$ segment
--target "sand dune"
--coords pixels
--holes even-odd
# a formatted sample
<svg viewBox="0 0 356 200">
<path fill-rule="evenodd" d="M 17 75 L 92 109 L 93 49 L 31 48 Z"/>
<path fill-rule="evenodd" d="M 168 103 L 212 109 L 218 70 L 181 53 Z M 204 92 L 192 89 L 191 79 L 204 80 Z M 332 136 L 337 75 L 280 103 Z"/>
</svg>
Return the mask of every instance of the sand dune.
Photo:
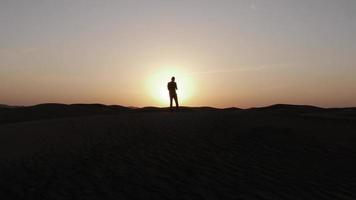
<svg viewBox="0 0 356 200">
<path fill-rule="evenodd" d="M 354 160 L 356 159 L 356 126 L 355 109 L 325 109 L 312 107 L 279 105 L 266 108 L 244 110 L 238 109 L 184 108 L 179 112 L 169 112 L 165 109 L 154 108 L 136 109 L 116 108 L 99 105 L 88 107 L 81 105 L 81 113 L 77 115 L 71 111 L 64 113 L 62 109 L 67 109 L 67 105 L 59 105 L 59 111 L 50 111 L 53 105 L 41 107 L 22 118 L 16 118 L 17 114 L 8 115 L 12 120 L 3 120 L 0 128 L 0 199 L 7 199 L 356 199 L 356 176 Z M 46 115 L 38 114 L 43 109 L 48 111 Z"/>
</svg>

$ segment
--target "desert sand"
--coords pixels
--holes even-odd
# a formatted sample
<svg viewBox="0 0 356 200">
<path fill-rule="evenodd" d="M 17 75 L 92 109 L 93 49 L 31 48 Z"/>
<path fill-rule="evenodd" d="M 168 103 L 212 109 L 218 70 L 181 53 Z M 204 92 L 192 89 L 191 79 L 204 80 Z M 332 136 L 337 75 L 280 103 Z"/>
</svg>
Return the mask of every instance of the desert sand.
<svg viewBox="0 0 356 200">
<path fill-rule="evenodd" d="M 48 104 L 31 107 L 11 107 L 1 106 L 0 111 L 0 199 L 47 199 L 239 199 L 356 199 L 356 108 L 326 109 L 309 106 L 277 105 L 263 108 L 246 109 L 183 108 L 177 112 L 171 112 L 167 109 L 150 107 L 137 109 L 118 106 L 90 105 L 73 105 Z"/>
</svg>

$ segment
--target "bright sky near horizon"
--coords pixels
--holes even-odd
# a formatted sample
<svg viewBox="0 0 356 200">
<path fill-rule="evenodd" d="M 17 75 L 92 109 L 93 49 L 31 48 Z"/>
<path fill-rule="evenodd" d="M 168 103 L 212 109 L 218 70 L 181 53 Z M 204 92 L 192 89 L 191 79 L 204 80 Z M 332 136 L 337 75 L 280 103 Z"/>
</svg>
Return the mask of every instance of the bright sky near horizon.
<svg viewBox="0 0 356 200">
<path fill-rule="evenodd" d="M 356 106 L 356 1 L 351 0 L 180 0 L 5 0 L 0 0 L 0 104 L 21 105 L 30 105 L 48 102 L 71 103 L 91 103 L 118 104 L 128 106 L 168 106 L 166 84 L 174 74 L 178 85 L 178 95 L 184 105 L 192 106 L 239 107 L 243 108 L 269 105 L 277 103 L 306 104 L 328 107 Z"/>
</svg>

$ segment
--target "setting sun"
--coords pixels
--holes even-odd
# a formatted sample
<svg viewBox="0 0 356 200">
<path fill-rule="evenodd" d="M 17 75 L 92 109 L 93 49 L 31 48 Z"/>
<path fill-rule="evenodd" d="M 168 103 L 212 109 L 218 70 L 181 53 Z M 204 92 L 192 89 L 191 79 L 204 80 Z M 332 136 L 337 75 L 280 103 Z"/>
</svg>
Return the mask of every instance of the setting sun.
<svg viewBox="0 0 356 200">
<path fill-rule="evenodd" d="M 192 98 L 194 94 L 194 84 L 190 77 L 188 73 L 181 69 L 168 67 L 166 68 L 162 68 L 152 71 L 148 78 L 146 86 L 146 90 L 149 96 L 160 106 L 165 106 L 169 105 L 169 95 L 167 87 L 167 84 L 170 80 L 173 75 L 176 79 L 178 89 L 177 92 L 179 103 L 182 105 L 189 103 L 190 98 Z"/>
</svg>

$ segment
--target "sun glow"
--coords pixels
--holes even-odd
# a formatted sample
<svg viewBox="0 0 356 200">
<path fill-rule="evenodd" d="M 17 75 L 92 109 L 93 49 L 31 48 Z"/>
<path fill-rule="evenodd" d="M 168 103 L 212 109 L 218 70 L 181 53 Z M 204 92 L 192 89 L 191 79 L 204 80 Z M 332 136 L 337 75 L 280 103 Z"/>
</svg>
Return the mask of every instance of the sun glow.
<svg viewBox="0 0 356 200">
<path fill-rule="evenodd" d="M 189 99 L 193 96 L 194 92 L 194 85 L 190 75 L 181 69 L 176 68 L 172 68 L 166 67 L 168 68 L 162 68 L 155 70 L 150 73 L 149 78 L 146 85 L 146 90 L 151 98 L 160 106 L 169 106 L 169 93 L 167 88 L 167 84 L 171 79 L 173 75 L 176 79 L 178 89 L 177 92 L 179 103 L 181 105 L 189 103 Z"/>
</svg>

